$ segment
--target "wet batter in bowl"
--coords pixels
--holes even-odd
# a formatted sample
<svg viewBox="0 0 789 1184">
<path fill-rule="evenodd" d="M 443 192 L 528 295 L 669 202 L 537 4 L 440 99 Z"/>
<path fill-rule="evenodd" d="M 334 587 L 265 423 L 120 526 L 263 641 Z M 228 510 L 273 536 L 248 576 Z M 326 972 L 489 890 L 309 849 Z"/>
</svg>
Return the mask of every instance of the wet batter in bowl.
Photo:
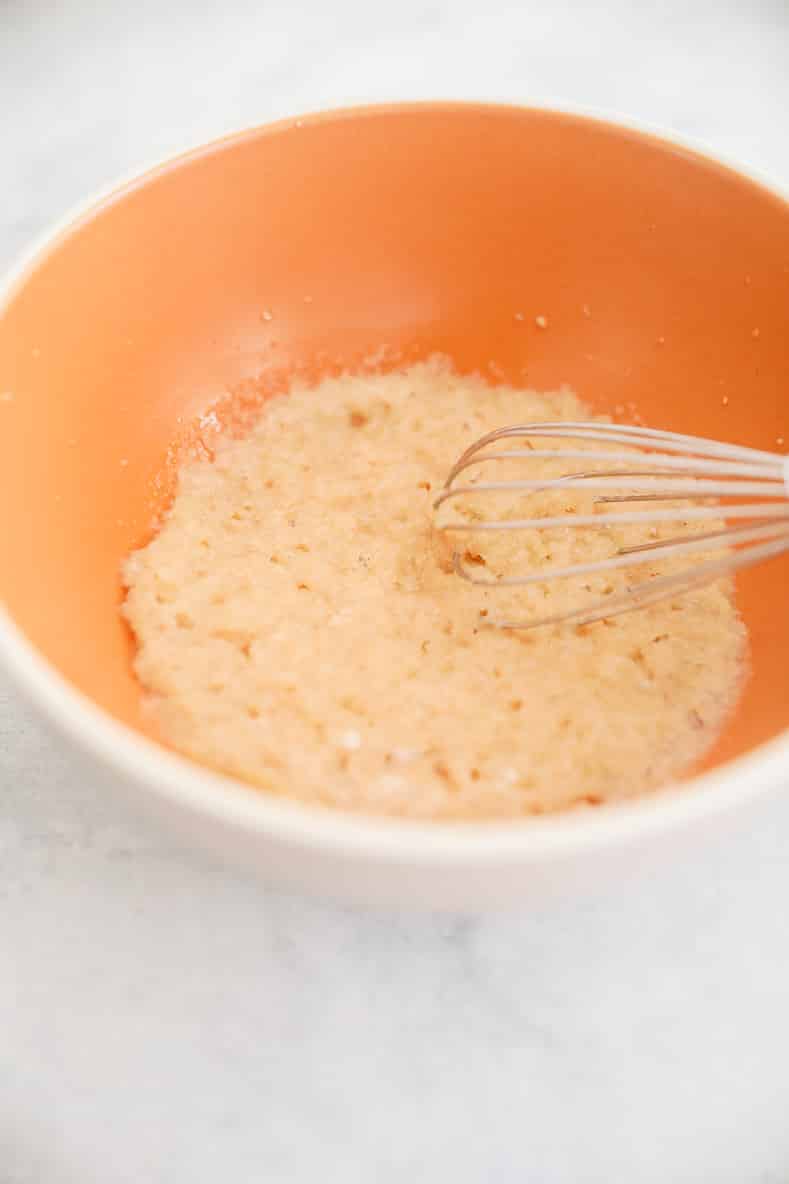
<svg viewBox="0 0 789 1184">
<path fill-rule="evenodd" d="M 740 690 L 747 639 L 727 580 L 596 626 L 517 633 L 486 628 L 488 614 L 523 617 L 531 601 L 543 613 L 565 609 L 584 591 L 569 585 L 483 591 L 456 578 L 432 523 L 432 502 L 454 458 L 485 431 L 513 422 L 590 418 L 572 392 L 536 393 L 459 376 L 438 359 L 390 375 L 344 375 L 270 401 L 250 435 L 222 442 L 215 457 L 186 464 L 172 508 L 153 542 L 127 560 L 125 613 L 138 641 L 135 669 L 163 738 L 187 756 L 271 792 L 345 810 L 428 819 L 513 818 L 618 800 L 653 790 L 696 761 L 716 738 Z M 466 558 L 498 573 L 546 562 L 579 563 L 596 558 L 597 536 L 563 530 L 540 542 L 509 534 L 484 550 L 473 543 Z M 615 571 L 594 592 L 616 594 L 633 574 Z M 629 543 L 646 540 L 648 527 L 630 527 Z"/>
</svg>

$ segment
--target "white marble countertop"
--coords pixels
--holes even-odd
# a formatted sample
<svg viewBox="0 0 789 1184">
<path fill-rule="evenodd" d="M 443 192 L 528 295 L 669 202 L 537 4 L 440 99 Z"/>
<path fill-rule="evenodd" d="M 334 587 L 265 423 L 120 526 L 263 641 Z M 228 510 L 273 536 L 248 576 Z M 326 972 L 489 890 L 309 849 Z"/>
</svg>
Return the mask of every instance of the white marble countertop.
<svg viewBox="0 0 789 1184">
<path fill-rule="evenodd" d="M 782 1184 L 789 1180 L 789 818 L 753 816 L 739 840 L 580 902 L 485 917 L 382 916 L 286 895 L 215 864 L 132 815 L 104 776 L 47 733 L 0 675 L 0 1183 L 5 1184 L 168 1184 L 446 1181 L 461 1184 Z M 50 223 L 93 190 L 163 154 L 244 124 L 325 106 L 392 98 L 472 97 L 582 104 L 664 125 L 789 182 L 789 10 L 785 0 L 650 2 L 404 0 L 384 8 L 357 0 L 236 0 L 119 4 L 97 0 L 0 0 L 1 268 Z M 669 897 L 693 922 L 678 933 L 666 922 Z"/>
</svg>

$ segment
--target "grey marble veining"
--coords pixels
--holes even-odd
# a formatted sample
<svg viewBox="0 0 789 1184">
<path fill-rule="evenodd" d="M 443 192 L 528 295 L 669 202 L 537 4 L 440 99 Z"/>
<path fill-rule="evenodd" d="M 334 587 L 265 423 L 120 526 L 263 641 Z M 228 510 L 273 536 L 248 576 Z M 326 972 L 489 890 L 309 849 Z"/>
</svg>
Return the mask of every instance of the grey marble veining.
<svg viewBox="0 0 789 1184">
<path fill-rule="evenodd" d="M 270 890 L 190 849 L 130 810 L 104 775 L 49 733 L 0 675 L 0 1183 L 5 1184 L 253 1184 L 448 1182 L 463 1184 L 781 1184 L 789 1180 L 789 1023 L 789 925 L 782 905 L 789 889 L 789 804 L 782 827 L 755 811 L 739 841 L 690 855 L 585 900 L 480 917 L 377 914 Z M 319 107 L 394 98 L 469 97 L 581 104 L 653 122 L 690 136 L 789 183 L 789 8 L 784 1 L 667 3 L 408 0 L 386 7 L 345 0 L 325 5 L 296 0 L 116 4 L 89 0 L 0 0 L 0 267 L 8 264 L 54 220 L 97 188 L 174 150 L 245 124 Z M 666 922 L 666 893 L 683 902 L 692 924 L 678 933 Z"/>
</svg>

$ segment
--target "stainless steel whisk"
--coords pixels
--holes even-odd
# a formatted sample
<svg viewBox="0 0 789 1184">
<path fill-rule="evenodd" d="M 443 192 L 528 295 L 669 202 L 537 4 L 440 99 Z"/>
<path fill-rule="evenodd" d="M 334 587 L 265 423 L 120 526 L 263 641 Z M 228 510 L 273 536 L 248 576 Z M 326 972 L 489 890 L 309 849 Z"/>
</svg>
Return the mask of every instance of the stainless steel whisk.
<svg viewBox="0 0 789 1184">
<path fill-rule="evenodd" d="M 488 623 L 512 630 L 571 622 L 584 625 L 653 604 L 789 550 L 789 457 L 696 437 L 640 427 L 590 422 L 559 422 L 516 425 L 492 431 L 470 446 L 454 464 L 434 505 L 434 511 L 462 496 L 489 495 L 494 506 L 497 491 L 534 494 L 547 490 L 593 492 L 599 512 L 587 514 L 571 512 L 545 517 L 468 520 L 436 518 L 436 529 L 449 534 L 506 531 L 546 531 L 557 527 L 599 531 L 632 524 L 712 523 L 712 529 L 689 535 L 662 537 L 639 545 L 616 547 L 608 558 L 593 562 L 538 570 L 494 579 L 466 562 L 460 550 L 453 553 L 454 570 L 461 578 L 485 587 L 518 587 L 632 567 L 659 560 L 689 557 L 688 567 L 627 586 L 626 590 L 570 611 L 523 620 L 492 620 Z M 561 477 L 459 483 L 460 475 L 487 462 L 551 460 L 569 465 L 570 471 Z M 674 508 L 617 509 L 627 503 L 668 502 L 681 499 L 683 506 Z M 525 441 L 525 447 L 497 449 L 493 446 L 508 440 Z M 558 446 L 533 448 L 530 441 L 547 439 Z M 572 441 L 592 442 L 596 449 L 573 448 Z"/>
</svg>

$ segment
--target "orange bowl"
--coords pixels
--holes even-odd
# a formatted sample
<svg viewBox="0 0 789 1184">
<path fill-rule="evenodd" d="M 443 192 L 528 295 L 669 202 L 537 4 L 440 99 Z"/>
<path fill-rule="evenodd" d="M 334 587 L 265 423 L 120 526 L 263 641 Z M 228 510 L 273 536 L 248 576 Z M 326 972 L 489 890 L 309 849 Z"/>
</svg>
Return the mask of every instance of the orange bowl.
<svg viewBox="0 0 789 1184">
<path fill-rule="evenodd" d="M 784 610 L 788 562 L 781 560 L 741 577 L 738 592 L 752 641 L 753 673 L 735 718 L 694 786 L 591 819 L 562 818 L 501 828 L 418 826 L 330 816 L 229 783 L 167 753 L 147 734 L 130 662 L 130 641 L 118 614 L 120 560 L 145 539 L 171 491 L 178 453 L 212 428 L 211 408 L 253 401 L 298 373 L 313 375 L 355 365 L 383 349 L 384 364 L 446 352 L 458 367 L 541 388 L 567 383 L 599 411 L 634 405 L 647 423 L 772 449 L 789 434 L 789 205 L 775 192 L 682 146 L 622 126 L 552 111 L 434 103 L 333 113 L 244 132 L 178 158 L 113 192 L 54 237 L 13 280 L 4 297 L 0 327 L 0 435 L 3 649 L 35 694 L 71 732 L 169 804 L 216 829 L 244 833 L 286 870 L 293 848 L 346 861 L 395 859 L 460 867 L 476 851 L 485 862 L 495 832 L 519 867 L 535 855 L 670 822 L 738 800 L 751 786 L 774 784 L 785 766 L 788 717 L 789 615 Z"/>
</svg>

